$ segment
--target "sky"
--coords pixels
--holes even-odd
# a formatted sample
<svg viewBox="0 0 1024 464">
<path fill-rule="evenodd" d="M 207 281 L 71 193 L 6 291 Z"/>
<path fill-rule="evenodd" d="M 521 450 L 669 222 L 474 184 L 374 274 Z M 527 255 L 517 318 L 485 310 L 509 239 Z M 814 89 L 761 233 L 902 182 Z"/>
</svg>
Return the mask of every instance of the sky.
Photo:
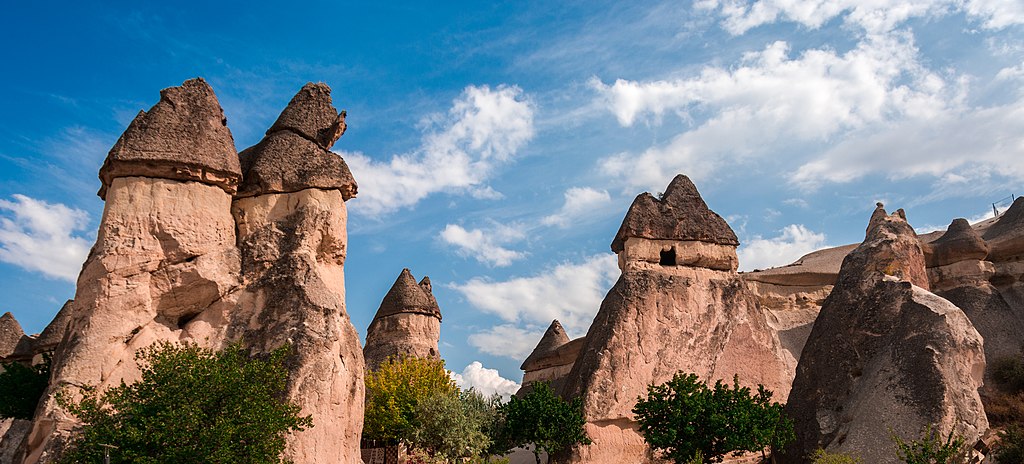
<svg viewBox="0 0 1024 464">
<path fill-rule="evenodd" d="M 462 385 L 507 394 L 523 379 L 519 367 L 552 319 L 559 319 L 572 338 L 583 335 L 619 273 L 609 245 L 633 197 L 642 192 L 660 193 L 677 172 L 691 176 L 711 208 L 727 219 L 738 235 L 741 271 L 787 264 L 815 249 L 858 242 L 876 201 L 904 210 L 918 231 L 942 230 L 956 216 L 981 221 L 1024 189 L 1024 3 L 1017 0 L 703 0 L 695 2 L 310 2 L 297 6 L 253 1 L 158 4 L 154 2 L 13 2 L 0 19 L 0 40 L 5 44 L 0 82 L 0 312 L 12 311 L 28 333 L 40 332 L 75 290 L 74 282 L 94 239 L 103 208 L 97 173 L 107 152 L 136 113 L 157 103 L 160 90 L 200 75 L 212 83 L 239 151 L 256 143 L 302 84 L 323 81 L 332 87 L 335 106 L 347 111 L 348 132 L 332 149 L 347 161 L 359 185 L 359 196 L 349 202 L 349 252 L 346 264 L 347 311 L 361 338 L 389 287 L 406 266 L 417 279 L 428 274 L 442 311 L 441 354 Z"/>
</svg>

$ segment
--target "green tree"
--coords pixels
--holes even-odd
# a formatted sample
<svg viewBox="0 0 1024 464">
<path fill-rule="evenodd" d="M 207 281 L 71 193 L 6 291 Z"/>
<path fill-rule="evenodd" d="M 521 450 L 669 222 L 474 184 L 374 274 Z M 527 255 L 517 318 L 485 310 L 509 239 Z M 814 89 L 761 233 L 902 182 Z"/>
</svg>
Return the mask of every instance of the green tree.
<svg viewBox="0 0 1024 464">
<path fill-rule="evenodd" d="M 300 407 L 282 399 L 287 379 L 285 363 L 289 348 L 283 347 L 264 357 L 250 358 L 238 343 L 218 352 L 191 345 L 174 345 L 164 342 L 139 351 L 135 356 L 142 370 L 141 381 L 121 385 L 101 393 L 92 387 L 83 390 L 84 398 L 72 403 L 65 394 L 59 397 L 59 402 L 84 423 L 62 460 L 68 463 L 103 463 L 103 444 L 118 447 L 111 454 L 111 462 L 148 464 L 187 462 L 223 463 L 281 463 L 287 434 L 312 426 L 312 418 L 299 416 Z"/>
<path fill-rule="evenodd" d="M 967 462 L 966 455 L 968 450 L 965 446 L 966 442 L 962 436 L 955 436 L 952 429 L 944 441 L 939 432 L 932 425 L 928 425 L 923 431 L 920 439 L 907 442 L 892 432 L 892 438 L 895 443 L 897 451 L 897 457 L 903 462 L 909 464 L 957 464 Z"/>
<path fill-rule="evenodd" d="M 31 366 L 26 366 L 18 362 L 2 363 L 2 371 L 0 371 L 0 418 L 32 419 L 39 400 L 47 387 L 49 382 L 51 361 L 49 354 L 44 354 L 42 363 Z"/>
<path fill-rule="evenodd" d="M 582 414 L 582 402 L 579 397 L 568 402 L 557 396 L 546 382 L 533 384 L 531 391 L 521 398 L 513 396 L 509 402 L 499 407 L 499 416 L 500 424 L 497 430 L 495 444 L 491 451 L 496 454 L 501 454 L 515 447 L 533 444 L 535 457 L 539 464 L 541 451 L 552 454 L 563 451 L 574 445 L 591 443 L 583 428 L 585 421 Z"/>
<path fill-rule="evenodd" d="M 633 411 L 640 425 L 640 431 L 651 448 L 662 450 L 666 457 L 682 464 L 700 453 L 706 462 L 720 462 L 726 453 L 761 452 L 763 456 L 767 448 L 778 449 L 795 438 L 791 421 L 784 416 L 782 405 L 771 402 L 772 393 L 759 384 L 756 395 L 748 387 L 740 387 L 735 376 L 732 388 L 718 380 L 711 389 L 695 375 L 679 372 L 665 384 L 649 386 L 647 398 L 639 398 Z"/>
<path fill-rule="evenodd" d="M 410 442 L 416 447 L 428 449 L 452 462 L 461 462 L 463 458 L 478 458 L 487 451 L 492 441 L 489 433 L 495 420 L 496 408 L 500 403 L 500 398 L 496 395 L 488 399 L 473 389 L 454 395 L 445 393 L 433 395 L 419 401 L 415 408 L 416 422 Z"/>
<path fill-rule="evenodd" d="M 391 441 L 407 440 L 411 437 L 417 425 L 416 408 L 419 402 L 430 397 L 440 395 L 457 396 L 459 390 L 444 367 L 444 361 L 410 357 L 388 359 L 382 363 L 376 371 L 370 372 L 365 376 L 366 390 L 366 404 L 364 418 L 363 438 L 374 440 Z"/>
</svg>

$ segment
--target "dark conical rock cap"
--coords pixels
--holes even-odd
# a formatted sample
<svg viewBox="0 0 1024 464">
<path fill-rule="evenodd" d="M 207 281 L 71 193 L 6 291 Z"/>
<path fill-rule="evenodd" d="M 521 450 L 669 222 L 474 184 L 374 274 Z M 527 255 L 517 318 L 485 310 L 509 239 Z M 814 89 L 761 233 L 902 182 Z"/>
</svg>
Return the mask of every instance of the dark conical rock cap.
<svg viewBox="0 0 1024 464">
<path fill-rule="evenodd" d="M 329 86 L 323 83 L 315 84 L 310 83 L 303 87 L 284 110 L 274 124 L 259 143 L 244 150 L 238 155 L 243 174 L 243 178 L 236 197 L 246 197 L 272 193 L 289 193 L 311 188 L 330 190 L 340 190 L 346 200 L 356 196 L 357 186 L 344 158 L 328 150 L 346 129 L 345 114 L 337 112 L 331 101 Z"/>
<path fill-rule="evenodd" d="M 10 312 L 5 312 L 0 318 L 0 358 L 6 357 L 12 354 L 18 346 L 19 342 L 24 335 L 23 330 L 19 323 Z"/>
<path fill-rule="evenodd" d="M 223 111 L 211 87 L 200 77 L 183 82 L 181 86 L 162 89 L 160 101 L 149 110 L 140 112 L 111 149 L 99 173 L 102 185 L 98 194 L 103 199 L 113 179 L 118 177 L 137 176 L 196 181 L 218 186 L 233 194 L 241 178 L 241 172 L 232 135 L 227 126 Z"/>
<path fill-rule="evenodd" d="M 648 193 L 638 195 L 630 207 L 611 246 L 613 253 L 623 252 L 625 240 L 630 237 L 637 237 L 651 239 L 689 241 L 699 241 L 716 244 L 738 246 L 739 242 L 735 234 L 723 218 L 709 209 L 693 183 L 687 176 L 680 174 L 673 179 L 660 199 Z"/>
<path fill-rule="evenodd" d="M 67 300 L 49 324 L 44 329 L 40 334 L 34 343 L 37 351 L 47 351 L 58 344 L 62 340 L 73 315 L 73 300 Z"/>
<path fill-rule="evenodd" d="M 570 342 L 570 340 L 560 322 L 556 318 L 550 325 L 533 351 L 526 359 L 521 366 L 521 370 L 528 371 L 532 369 L 532 365 L 552 351 Z"/>
<path fill-rule="evenodd" d="M 927 257 L 929 267 L 948 265 L 957 262 L 970 259 L 982 260 L 986 258 L 990 250 L 989 246 L 985 242 L 965 218 L 954 219 L 943 235 L 930 244 L 931 249 Z"/>
<path fill-rule="evenodd" d="M 422 283 L 417 283 L 408 268 L 404 268 L 389 291 L 385 296 L 375 315 L 374 320 L 397 314 L 422 314 L 432 316 L 441 319 L 441 313 L 436 300 L 430 291 L 430 281 L 425 277 Z"/>
</svg>

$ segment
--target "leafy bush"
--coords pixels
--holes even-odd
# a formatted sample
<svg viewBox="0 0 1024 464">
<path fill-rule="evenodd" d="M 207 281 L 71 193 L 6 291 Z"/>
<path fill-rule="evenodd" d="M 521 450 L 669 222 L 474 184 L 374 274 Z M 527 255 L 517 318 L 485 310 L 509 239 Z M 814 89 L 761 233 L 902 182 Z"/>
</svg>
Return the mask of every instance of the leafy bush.
<svg viewBox="0 0 1024 464">
<path fill-rule="evenodd" d="M 472 389 L 455 395 L 444 393 L 433 395 L 419 401 L 415 408 L 416 423 L 410 440 L 415 447 L 428 449 L 452 462 L 459 462 L 464 458 L 480 457 L 490 447 L 492 440 L 489 433 L 495 420 L 497 406 L 500 402 L 500 398 L 496 396 L 488 399 Z"/>
<path fill-rule="evenodd" d="M 499 423 L 496 433 L 495 445 L 491 449 L 492 454 L 504 454 L 513 448 L 530 444 L 534 445 L 534 454 L 538 464 L 540 463 L 540 453 L 546 451 L 549 455 L 566 450 L 575 444 L 589 444 L 590 440 L 583 429 L 585 421 L 582 414 L 582 401 L 578 397 L 568 402 L 557 396 L 546 382 L 533 383 L 532 390 L 521 398 L 513 396 L 509 402 L 499 407 Z"/>
<path fill-rule="evenodd" d="M 262 358 L 250 359 L 238 343 L 218 352 L 191 345 L 178 346 L 164 342 L 139 351 L 135 356 L 142 370 L 142 380 L 132 384 L 122 384 L 101 394 L 94 388 L 83 389 L 84 397 L 78 402 L 71 402 L 66 395 L 57 396 L 60 403 L 85 424 L 62 460 L 68 463 L 103 463 L 103 444 L 118 447 L 111 454 L 113 463 L 158 463 L 181 462 L 230 463 L 280 463 L 287 434 L 312 426 L 311 416 L 299 417 L 300 407 L 280 399 L 286 387 L 287 371 L 284 364 L 289 348 L 283 347 Z"/>
<path fill-rule="evenodd" d="M 1024 359 L 1020 356 L 1009 356 L 1007 357 L 998 358 L 992 362 L 992 372 L 994 381 L 1001 389 L 1007 393 L 1014 394 L 1024 391 Z"/>
<path fill-rule="evenodd" d="M 908 464 L 957 464 L 966 462 L 966 453 L 969 451 L 965 445 L 965 439 L 961 436 L 955 436 L 952 429 L 944 441 L 939 432 L 929 425 L 922 432 L 922 437 L 908 443 L 895 434 L 891 435 L 897 447 L 897 457 L 902 461 Z"/>
<path fill-rule="evenodd" d="M 795 438 L 792 422 L 784 416 L 782 405 L 770 402 L 772 393 L 759 384 L 756 395 L 748 387 L 740 387 L 735 376 L 732 389 L 719 380 L 711 389 L 695 375 L 679 372 L 665 384 L 649 386 L 647 398 L 639 398 L 633 411 L 640 425 L 640 431 L 649 445 L 677 463 L 684 463 L 700 451 L 706 461 L 719 462 L 726 453 L 764 452 L 766 448 L 778 449 Z"/>
<path fill-rule="evenodd" d="M 864 462 L 861 458 L 840 453 L 830 453 L 822 449 L 818 449 L 811 457 L 813 464 L 861 464 Z"/>
<path fill-rule="evenodd" d="M 47 388 L 50 376 L 51 357 L 46 353 L 42 363 L 29 367 L 17 362 L 7 363 L 2 363 L 2 372 L 0 372 L 0 418 L 11 418 L 31 420 L 40 398 Z"/>
<path fill-rule="evenodd" d="M 366 390 L 366 406 L 364 416 L 363 439 L 394 442 L 411 437 L 417 425 L 416 408 L 418 403 L 427 398 L 441 395 L 454 396 L 458 395 L 458 388 L 445 369 L 443 361 L 411 357 L 389 359 L 382 363 L 376 371 L 368 372 L 365 378 Z"/>
<path fill-rule="evenodd" d="M 1020 425 L 1015 424 L 1009 426 L 999 433 L 999 445 L 995 452 L 996 461 L 1000 464 L 1024 464 L 1024 428 Z"/>
</svg>

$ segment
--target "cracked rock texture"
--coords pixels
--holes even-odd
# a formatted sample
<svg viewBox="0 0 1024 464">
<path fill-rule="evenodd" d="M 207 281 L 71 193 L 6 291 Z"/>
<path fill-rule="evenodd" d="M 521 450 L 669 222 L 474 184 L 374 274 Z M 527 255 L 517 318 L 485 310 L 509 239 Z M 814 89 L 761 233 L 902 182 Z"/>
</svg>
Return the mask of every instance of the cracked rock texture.
<svg viewBox="0 0 1024 464">
<path fill-rule="evenodd" d="M 824 303 L 802 353 L 785 411 L 794 421 L 797 439 L 782 455 L 784 462 L 801 463 L 818 448 L 857 455 L 871 463 L 895 463 L 891 434 L 915 440 L 926 426 L 933 423 L 943 437 L 953 429 L 972 443 L 989 427 L 979 395 L 985 364 L 982 338 L 964 313 L 952 303 L 928 291 L 922 245 L 901 210 L 888 216 L 880 204 L 871 218 L 865 241 L 844 259 L 836 285 Z"/>
<path fill-rule="evenodd" d="M 77 423 L 53 398 L 60 391 L 75 396 L 83 385 L 105 388 L 139 379 L 140 370 L 133 357 L 136 351 L 159 341 L 184 342 L 218 350 L 239 339 L 255 356 L 288 344 L 291 348 L 286 396 L 313 417 L 314 427 L 290 436 L 284 458 L 296 463 L 358 463 L 363 411 L 363 358 L 358 336 L 346 313 L 343 269 L 347 248 L 347 201 L 356 189 L 350 174 L 345 189 L 294 179 L 287 192 L 255 191 L 240 199 L 231 195 L 240 178 L 239 161 L 220 106 L 208 85 L 199 78 L 161 92 L 161 101 L 148 112 L 140 114 L 111 151 L 101 173 L 105 206 L 96 241 L 79 277 L 75 298 L 38 339 L 47 343 L 57 340 L 51 383 L 38 409 L 27 438 L 17 446 L 15 462 L 50 462 L 57 457 Z M 284 164 L 309 154 L 292 146 L 278 146 L 263 154 Z M 320 105 L 337 117 L 326 86 L 321 84 L 316 95 Z M 304 121 L 303 130 L 318 130 L 319 119 Z M 333 118 L 322 132 L 332 134 L 337 127 Z M 228 173 L 212 180 L 206 173 Z"/>
</svg>

